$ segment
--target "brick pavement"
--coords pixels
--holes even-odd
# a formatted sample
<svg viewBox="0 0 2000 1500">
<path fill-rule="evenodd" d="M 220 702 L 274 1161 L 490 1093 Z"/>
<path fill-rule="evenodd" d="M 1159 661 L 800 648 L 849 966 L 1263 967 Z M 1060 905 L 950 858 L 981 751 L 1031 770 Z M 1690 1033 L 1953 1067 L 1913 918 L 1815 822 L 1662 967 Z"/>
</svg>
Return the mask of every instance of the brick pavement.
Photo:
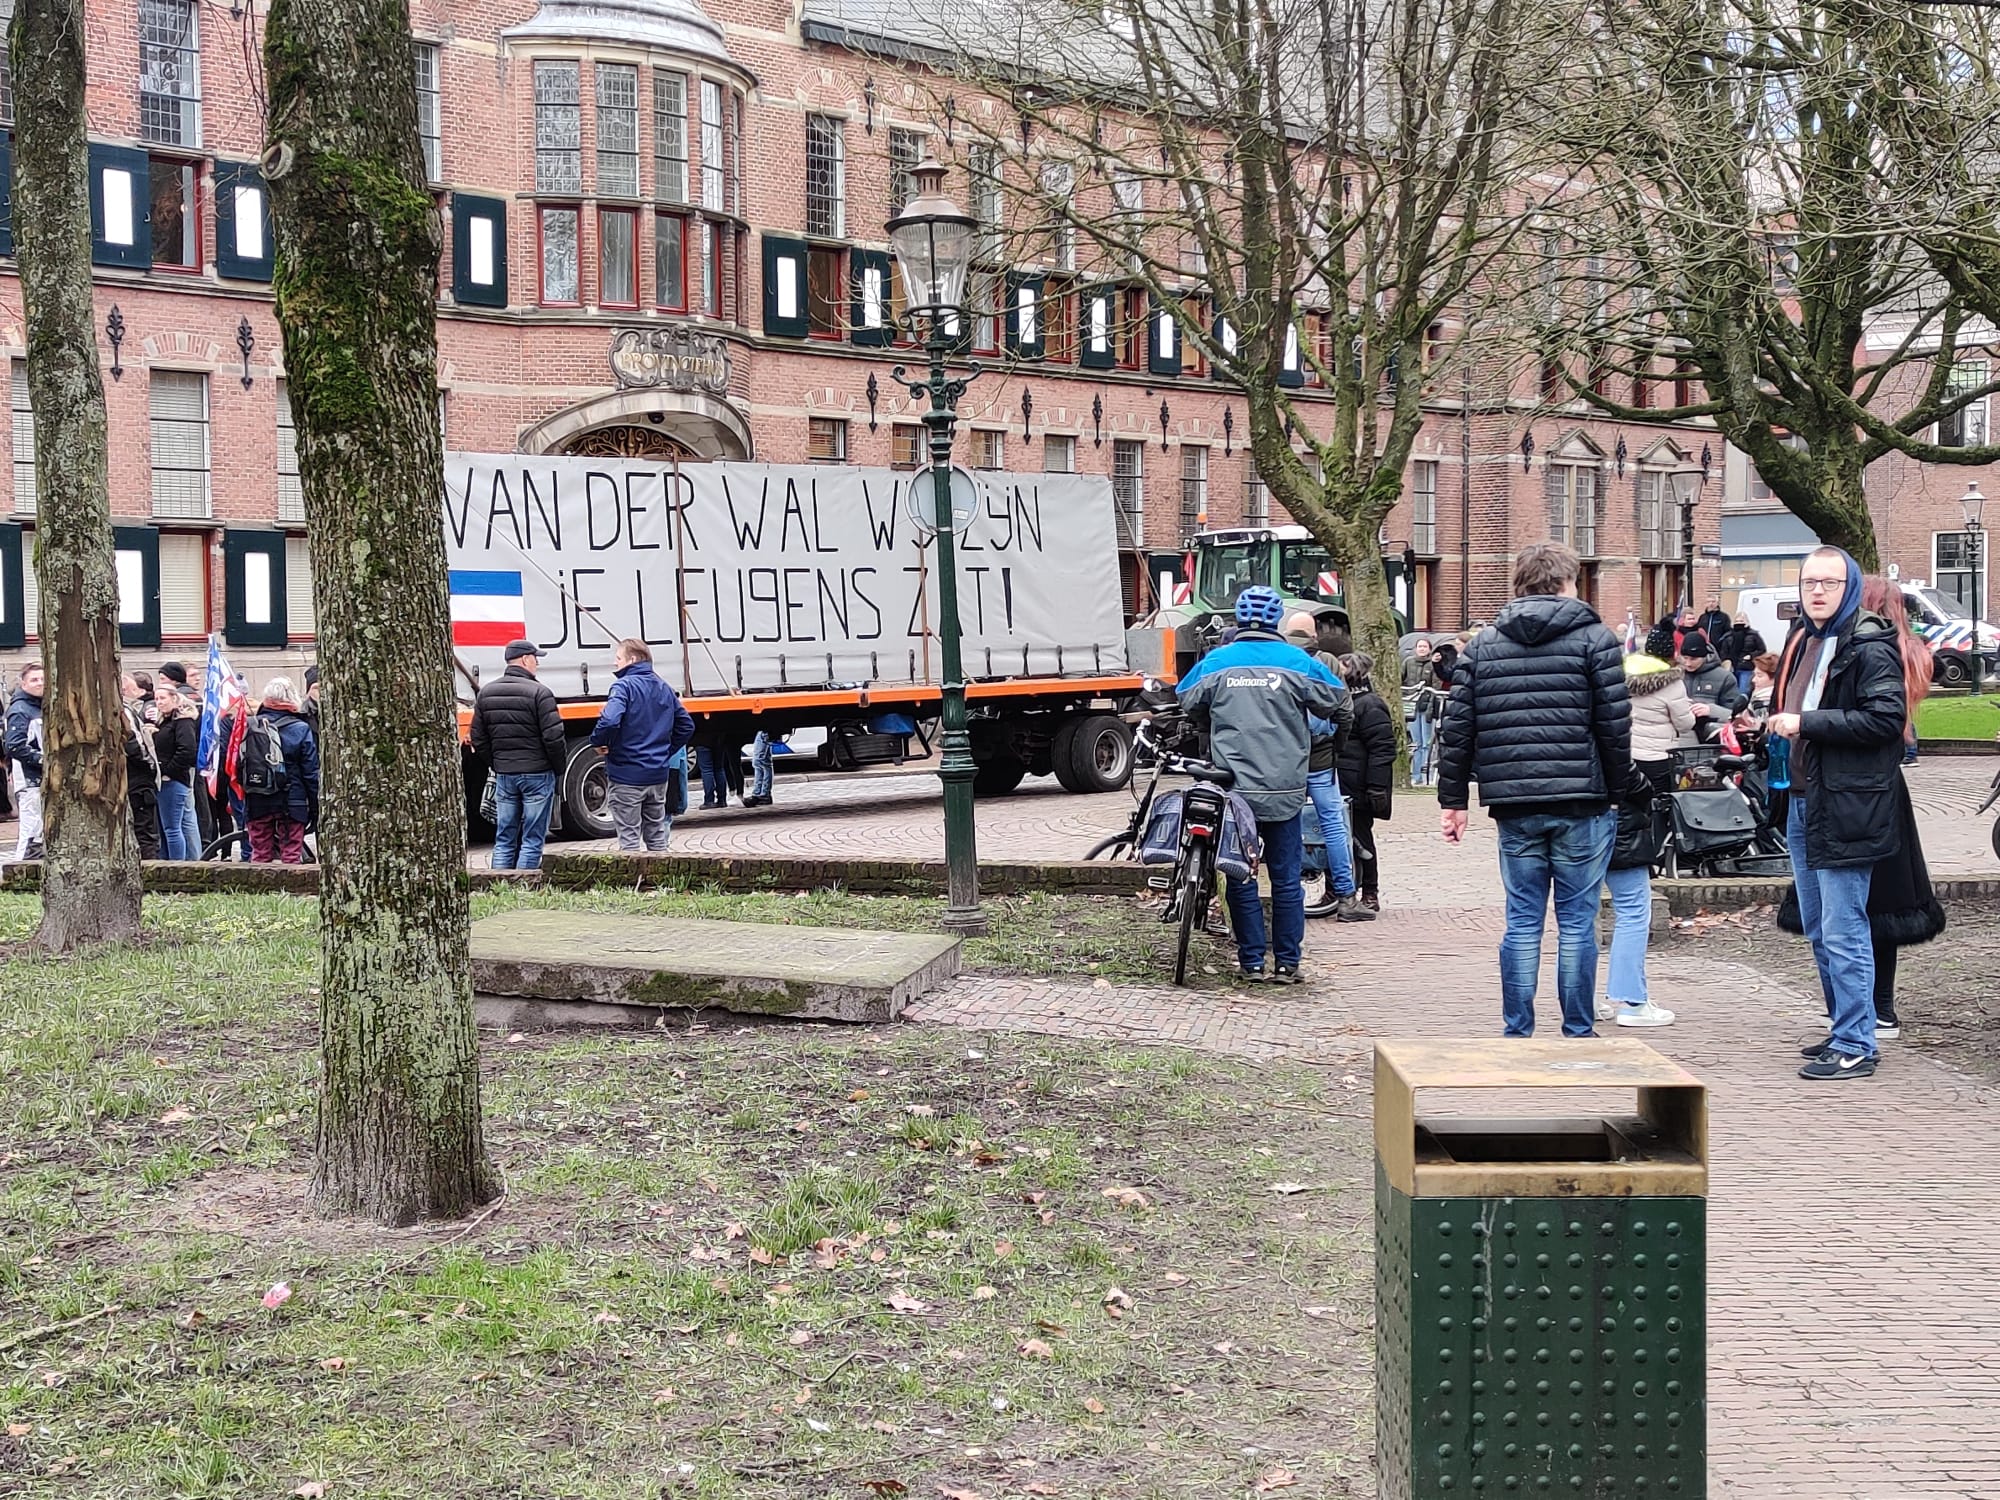
<svg viewBox="0 0 2000 1500">
<path fill-rule="evenodd" d="M 1817 1014 L 1806 957 L 1784 983 L 1684 944 L 1654 956 L 1654 994 L 1681 1014 L 1677 1026 L 1643 1035 L 1712 1085 L 1713 1164 L 1711 1218 L 1711 1494 L 1723 1500 L 1994 1500 L 2000 1496 L 2000 1177 L 2000 1091 L 1950 1066 L 1888 1045 L 1883 1071 L 1871 1083 L 1815 1086 L 1796 1079 L 1796 1047 Z M 1384 845 L 1386 913 L 1373 925 L 1310 924 L 1305 988 L 1214 996 L 1149 987 L 964 977 L 909 1013 L 920 1022 L 1187 1045 L 1251 1057 L 1289 1057 L 1365 1078 L 1372 1035 L 1482 1035 L 1498 1030 L 1494 950 L 1501 928 L 1493 853 L 1477 818 L 1473 845 L 1454 852 L 1402 826 L 1395 856 Z M 1966 789 L 1983 785 L 1982 763 L 1943 762 L 1916 772 L 1934 869 L 1970 863 L 1970 838 L 1954 844 L 1949 819 L 1973 828 L 1990 873 L 1984 823 L 1968 825 Z M 1552 1011 L 1553 975 L 1544 971 L 1544 1024 Z"/>
</svg>

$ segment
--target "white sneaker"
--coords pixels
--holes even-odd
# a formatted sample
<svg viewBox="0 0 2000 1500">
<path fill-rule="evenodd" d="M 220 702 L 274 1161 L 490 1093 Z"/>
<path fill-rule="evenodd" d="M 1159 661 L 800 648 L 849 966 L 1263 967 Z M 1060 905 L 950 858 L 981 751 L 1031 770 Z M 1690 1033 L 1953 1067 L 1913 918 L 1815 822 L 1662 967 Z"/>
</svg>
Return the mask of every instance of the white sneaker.
<svg viewBox="0 0 2000 1500">
<path fill-rule="evenodd" d="M 1601 1022 L 1612 1020 L 1616 1013 L 1613 1004 L 1607 1000 L 1600 999 L 1595 1002 L 1594 1020 Z"/>
<path fill-rule="evenodd" d="M 1670 1025 L 1675 1021 L 1675 1014 L 1648 1001 L 1635 1004 L 1619 1003 L 1615 1020 L 1617 1025 L 1625 1027 L 1658 1027 Z"/>
</svg>

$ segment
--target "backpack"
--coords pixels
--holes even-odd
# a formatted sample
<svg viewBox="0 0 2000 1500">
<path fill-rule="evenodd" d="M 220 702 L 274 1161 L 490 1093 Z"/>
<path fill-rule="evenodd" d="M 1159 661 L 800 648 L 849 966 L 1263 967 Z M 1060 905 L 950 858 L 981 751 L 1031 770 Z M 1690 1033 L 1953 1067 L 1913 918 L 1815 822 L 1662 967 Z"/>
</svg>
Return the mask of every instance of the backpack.
<svg viewBox="0 0 2000 1500">
<path fill-rule="evenodd" d="M 238 764 L 240 785 L 245 795 L 278 795 L 286 789 L 288 777 L 280 728 L 273 720 L 261 713 L 253 713 L 248 719 L 241 744 Z"/>
</svg>

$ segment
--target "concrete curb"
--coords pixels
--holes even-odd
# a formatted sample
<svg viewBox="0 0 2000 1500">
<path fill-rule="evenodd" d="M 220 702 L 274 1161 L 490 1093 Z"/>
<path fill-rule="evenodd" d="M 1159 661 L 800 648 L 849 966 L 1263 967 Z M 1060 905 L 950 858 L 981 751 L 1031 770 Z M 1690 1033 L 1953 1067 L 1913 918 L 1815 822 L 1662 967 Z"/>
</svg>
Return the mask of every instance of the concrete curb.
<svg viewBox="0 0 2000 1500">
<path fill-rule="evenodd" d="M 468 869 L 466 878 L 474 891 L 507 885 L 568 890 L 708 886 L 731 892 L 837 889 L 866 894 L 942 896 L 947 888 L 944 862 L 861 858 L 796 860 L 781 857 L 611 853 L 548 854 L 540 871 L 515 872 Z M 1145 891 L 1149 869 L 1129 862 L 1052 861 L 1048 862 L 981 862 L 980 885 L 984 895 L 1006 896 L 1040 892 L 1075 895 L 1132 896 Z M 142 868 L 146 892 L 157 894 L 241 893 L 317 896 L 321 885 L 318 866 L 257 865 L 240 862 L 145 862 Z M 41 888 L 39 861 L 0 866 L 0 892 L 35 893 Z"/>
<path fill-rule="evenodd" d="M 2000 744 L 1991 739 L 1966 739 L 1962 738 L 1942 739 L 1920 738 L 1918 746 L 1920 755 L 1935 755 L 1943 757 L 1974 757 L 2000 754 Z"/>
<path fill-rule="evenodd" d="M 1656 879 L 1653 883 L 1657 930 L 1657 908 L 1663 901 L 1672 917 L 1689 917 L 1701 911 L 1739 910 L 1758 905 L 1778 905 L 1792 882 L 1787 877 L 1722 880 L 1676 880 Z M 1946 904 L 2000 902 L 2000 877 L 1934 877 L 1933 888 L 1940 901 Z"/>
</svg>

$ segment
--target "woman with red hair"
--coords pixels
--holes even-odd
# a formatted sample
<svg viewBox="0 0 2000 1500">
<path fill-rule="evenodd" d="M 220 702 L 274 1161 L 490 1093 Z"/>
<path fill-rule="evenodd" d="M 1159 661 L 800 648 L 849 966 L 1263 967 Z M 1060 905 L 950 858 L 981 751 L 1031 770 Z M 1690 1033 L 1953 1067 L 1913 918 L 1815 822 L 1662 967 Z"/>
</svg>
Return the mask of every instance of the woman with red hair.
<svg viewBox="0 0 2000 1500">
<path fill-rule="evenodd" d="M 1900 832 L 1895 851 L 1872 867 L 1868 912 L 1875 965 L 1874 1001 L 1878 1039 L 1894 1039 L 1900 1036 L 1900 1020 L 1894 1003 L 1898 948 L 1927 942 L 1945 930 L 1946 916 L 1931 887 L 1907 784 L 1898 778 L 1896 815 Z M 1914 713 L 1931 686 L 1934 664 L 1931 648 L 1910 627 L 1901 586 L 1876 574 L 1863 578 L 1862 608 L 1885 618 L 1895 629 L 1902 659 L 1908 709 L 1905 730 L 1906 750 L 1915 749 Z M 1784 931 L 1802 932 L 1795 889 L 1788 892 L 1777 916 Z M 1818 1041 L 1804 1053 L 1817 1057 L 1825 1044 Z"/>
</svg>

